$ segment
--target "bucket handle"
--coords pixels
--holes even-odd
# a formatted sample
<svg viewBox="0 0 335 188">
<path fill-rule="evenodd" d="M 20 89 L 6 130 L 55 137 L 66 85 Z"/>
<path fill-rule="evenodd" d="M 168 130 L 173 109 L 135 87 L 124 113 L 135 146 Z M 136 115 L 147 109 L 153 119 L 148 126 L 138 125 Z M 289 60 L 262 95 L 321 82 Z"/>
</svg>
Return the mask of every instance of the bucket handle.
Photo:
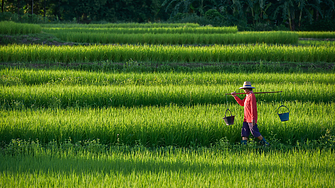
<svg viewBox="0 0 335 188">
<path fill-rule="evenodd" d="M 279 106 L 277 110 L 277 114 L 279 114 L 279 110 L 281 107 L 285 107 L 288 111 L 288 114 L 290 112 L 289 108 L 284 105 L 280 105 L 282 106 Z"/>
<path fill-rule="evenodd" d="M 229 108 L 225 111 L 225 117 L 227 117 L 226 114 L 229 109 L 230 115 L 231 117 L 232 115 L 232 114 Z"/>
</svg>

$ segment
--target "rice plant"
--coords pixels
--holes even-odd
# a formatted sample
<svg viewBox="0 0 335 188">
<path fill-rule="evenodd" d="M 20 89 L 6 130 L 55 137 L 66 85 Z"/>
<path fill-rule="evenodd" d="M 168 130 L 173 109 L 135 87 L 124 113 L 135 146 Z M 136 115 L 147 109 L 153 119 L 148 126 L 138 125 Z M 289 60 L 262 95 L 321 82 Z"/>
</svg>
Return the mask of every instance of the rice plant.
<svg viewBox="0 0 335 188">
<path fill-rule="evenodd" d="M 335 59 L 333 45 L 324 42 L 299 46 L 269 45 L 261 44 L 226 46 L 220 45 L 196 47 L 181 45 L 186 43 L 195 45 L 216 43 L 214 35 L 168 38 L 164 35 L 145 35 L 141 37 L 122 34 L 118 40 L 124 44 L 137 40 L 142 44 L 177 44 L 182 46 L 143 45 L 40 46 L 36 45 L 18 45 L 0 46 L 0 62 L 8 63 L 37 65 L 46 62 L 53 66 L 60 63 L 113 64 L 133 68 L 131 72 L 112 72 L 78 71 L 62 69 L 29 69 L 0 67 L 0 187 L 187 187 L 334 187 L 334 133 L 335 129 L 334 118 L 334 73 L 291 73 L 259 73 L 255 70 L 250 70 L 248 74 L 227 72 L 157 72 L 147 73 L 138 71 L 142 62 L 196 63 L 201 62 L 230 63 L 234 61 L 257 61 L 259 67 L 268 66 L 262 63 L 283 64 L 289 61 L 303 65 L 306 62 L 320 63 L 325 62 L 333 63 Z M 257 91 L 284 91 L 279 94 L 256 95 L 258 111 L 258 124 L 261 134 L 273 145 L 268 148 L 260 147 L 251 135 L 247 146 L 240 145 L 240 134 L 244 110 L 227 93 L 237 90 L 245 80 L 251 80 Z M 160 32 L 159 27 L 180 27 L 180 25 L 131 24 L 89 25 L 64 25 L 60 27 L 78 27 L 81 31 L 85 27 L 156 27 L 152 32 Z M 107 29 L 90 29 L 100 31 L 92 34 L 88 40 L 79 35 L 78 40 L 94 43 L 118 43 L 99 32 Z M 257 42 L 257 37 L 248 40 L 248 36 L 257 34 L 245 32 L 228 37 L 228 43 Z M 264 43 L 277 43 L 281 41 L 292 43 L 291 38 L 284 36 L 272 37 L 262 32 Z M 283 113 L 278 108 L 282 103 L 290 109 L 290 120 L 282 123 L 277 113 Z M 229 126 L 225 125 L 223 118 L 228 107 L 235 117 L 235 123 Z M 68 32 L 61 35 L 71 41 L 76 34 Z M 197 23 L 185 27 L 185 31 L 191 27 L 198 27 Z M 169 33 L 170 29 L 163 28 Z"/>
<path fill-rule="evenodd" d="M 321 31 L 323 32 L 319 31 L 299 31 L 301 32 L 296 32 L 299 36 L 299 38 L 335 38 L 335 32 L 331 31 Z"/>
<path fill-rule="evenodd" d="M 318 46 L 323 46 L 330 47 L 335 46 L 335 41 L 324 41 L 308 40 L 300 40 L 299 43 L 299 45 L 303 45 Z"/>
<path fill-rule="evenodd" d="M 55 27 L 66 28 L 166 28 L 187 27 L 193 28 L 200 27 L 200 25 L 195 23 L 110 23 L 108 24 L 90 24 L 86 25 L 80 24 L 39 24 L 44 28 L 51 28 Z"/>
<path fill-rule="evenodd" d="M 55 85 L 29 86 L 15 86 L 7 87 L 1 86 L 0 95 L 2 99 L 0 103 L 4 108 L 12 108 L 18 103 L 26 107 L 34 106 L 37 107 L 54 107 L 55 105 L 62 108 L 71 107 L 108 107 L 112 106 L 117 107 L 125 106 L 129 107 L 136 106 L 166 105 L 173 104 L 181 105 L 206 104 L 223 104 L 226 100 L 224 93 L 229 93 L 235 90 L 238 86 L 233 84 L 207 86 L 201 85 L 194 88 L 194 85 L 178 86 L 168 85 L 146 86 L 127 85 L 118 87 L 110 86 L 67 86 L 55 87 Z M 280 91 L 285 88 L 286 92 L 282 96 L 283 100 L 288 100 L 293 99 L 299 101 L 328 102 L 333 102 L 334 93 L 331 89 L 332 84 L 319 84 L 315 83 L 309 84 L 295 84 L 289 83 L 278 86 L 272 84 L 264 85 L 260 83 L 260 87 L 272 91 Z M 260 96 L 260 100 L 269 102 L 275 99 L 271 96 Z"/>
<path fill-rule="evenodd" d="M 159 28 L 75 28 L 77 27 L 71 28 L 56 27 L 52 28 L 43 28 L 44 32 L 56 34 L 61 33 L 83 33 L 90 34 L 94 33 L 105 34 L 156 34 L 185 34 L 187 33 L 192 34 L 190 33 L 197 34 L 220 34 L 235 33 L 237 32 L 237 28 L 236 26 L 234 27 L 183 27 L 169 28 L 165 27 Z"/>
<path fill-rule="evenodd" d="M 263 152 L 245 149 L 240 152 L 228 152 L 224 150 L 214 150 L 202 148 L 193 150 L 186 150 L 181 148 L 167 147 L 151 151 L 139 145 L 133 149 L 124 147 L 112 148 L 108 151 L 96 140 L 92 140 L 81 143 L 72 143 L 71 140 L 59 145 L 51 141 L 46 147 L 42 147 L 36 140 L 27 143 L 19 140 L 13 140 L 5 155 L 0 152 L 0 184 L 6 187 L 43 187 L 47 186 L 64 187 L 184 187 L 235 187 L 240 186 L 247 187 L 251 185 L 257 187 L 334 187 L 334 153 L 329 150 L 324 151 L 319 149 L 314 151 L 293 150 L 286 152 L 279 151 Z M 20 152 L 19 148 L 29 148 L 26 152 Z"/>
<path fill-rule="evenodd" d="M 17 101 L 13 103 L 15 109 L 9 110 L 1 110 L 0 131 L 1 142 L 8 143 L 13 139 L 19 138 L 25 140 L 38 140 L 43 144 L 53 141 L 63 142 L 70 138 L 75 142 L 87 140 L 98 139 L 104 144 L 122 144 L 134 146 L 139 139 L 146 147 L 169 146 L 190 147 L 194 142 L 198 145 L 209 147 L 225 136 L 230 143 L 239 143 L 241 128 L 243 120 L 243 109 L 235 103 L 229 103 L 226 107 L 226 101 L 216 104 L 210 104 L 189 106 L 185 104 L 178 106 L 174 104 L 163 106 L 118 107 L 89 108 L 89 105 L 94 106 L 88 95 L 83 99 L 77 98 L 75 102 L 88 104 L 87 108 L 69 106 L 65 109 L 59 108 L 61 100 L 58 96 L 51 96 L 54 106 L 36 108 L 29 106 L 22 108 L 22 102 Z M 335 107 L 333 103 L 325 103 L 285 101 L 284 103 L 290 110 L 290 121 L 282 123 L 276 111 L 280 105 L 280 101 L 274 102 L 262 102 L 258 97 L 258 106 L 259 116 L 258 125 L 261 133 L 265 138 L 272 140 L 275 133 L 279 143 L 287 145 L 294 145 L 298 142 L 303 142 L 321 139 L 328 129 L 332 134 L 335 127 L 333 120 L 334 116 L 333 112 Z M 234 125 L 226 126 L 223 118 L 228 107 L 235 117 Z M 192 100 L 192 92 L 188 96 Z M 111 97 L 112 101 L 117 99 Z"/>
<path fill-rule="evenodd" d="M 98 32 L 94 31 L 84 32 L 76 32 L 78 31 L 70 32 L 67 30 L 52 30 L 48 32 L 54 35 L 63 40 L 71 42 L 88 43 L 107 43 L 130 44 L 168 44 L 172 45 L 195 44 L 199 44 L 203 45 L 208 44 L 221 44 L 225 45 L 232 44 L 266 43 L 271 44 L 294 44 L 298 43 L 298 35 L 294 33 L 288 32 L 260 32 L 256 33 L 248 32 L 233 34 L 217 34 L 195 33 L 191 33 L 185 32 L 181 29 L 181 33 L 171 34 L 168 33 L 160 34 L 145 33 L 141 34 L 131 34 L 109 33 L 108 31 Z M 217 32 L 221 32 L 220 30 Z"/>
<path fill-rule="evenodd" d="M 322 46 L 302 46 L 296 47 L 292 46 L 268 45 L 261 44 L 259 45 L 225 46 L 218 45 L 201 47 L 191 46 L 179 46 L 145 45 L 141 46 L 137 45 L 116 45 L 72 46 L 64 46 L 16 45 L 0 46 L 0 62 L 14 62 L 19 61 L 23 62 L 36 61 L 46 61 L 50 60 L 54 62 L 62 62 L 66 63 L 88 61 L 86 62 L 104 61 L 109 60 L 113 62 L 125 62 L 130 60 L 137 61 L 166 62 L 214 62 L 237 61 L 255 61 L 294 62 L 335 62 L 335 48 Z"/>
<path fill-rule="evenodd" d="M 39 25 L 33 24 L 29 24 L 17 23 L 10 21 L 1 21 L 0 24 L 0 34 L 10 35 L 21 34 L 30 34 L 41 33 L 41 28 Z"/>
<path fill-rule="evenodd" d="M 335 80 L 334 73 L 247 73 L 233 73 L 221 72 L 217 73 L 207 72 L 164 72 L 160 73 L 156 72 L 151 73 L 147 72 L 97 72 L 87 71 L 65 70 L 59 70 L 39 69 L 41 70 L 18 68 L 4 68 L 0 70 L 0 74 L 2 77 L 0 85 L 4 86 L 17 85 L 24 85 L 28 86 L 48 84 L 51 85 L 74 86 L 84 86 L 88 85 L 95 86 L 108 86 L 112 85 L 117 86 L 135 85 L 140 86 L 169 86 L 206 85 L 211 86 L 232 84 L 237 86 L 241 83 L 248 79 L 252 80 L 255 85 L 264 83 L 273 84 L 295 84 L 302 85 L 307 83 L 320 84 L 334 84 Z"/>
</svg>

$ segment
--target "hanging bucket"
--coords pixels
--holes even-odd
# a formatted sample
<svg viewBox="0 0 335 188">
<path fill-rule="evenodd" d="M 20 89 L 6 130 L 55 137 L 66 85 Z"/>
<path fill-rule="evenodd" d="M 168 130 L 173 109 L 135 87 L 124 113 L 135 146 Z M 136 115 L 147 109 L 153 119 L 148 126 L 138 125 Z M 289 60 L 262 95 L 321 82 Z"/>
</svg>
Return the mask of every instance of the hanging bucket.
<svg viewBox="0 0 335 188">
<path fill-rule="evenodd" d="M 288 121 L 289 119 L 289 112 L 290 112 L 288 108 L 284 105 L 281 105 L 277 110 L 277 114 L 278 114 L 282 122 L 284 121 Z M 288 112 L 279 114 L 280 113 L 278 113 L 280 108 L 281 108 L 284 107 L 288 110 Z"/>
<path fill-rule="evenodd" d="M 227 126 L 228 125 L 233 125 L 234 123 L 234 116 L 231 115 L 231 111 L 228 109 L 227 109 L 225 113 L 225 117 L 223 118 Z M 227 118 L 226 114 L 228 110 L 229 110 L 231 116 L 228 116 Z"/>
</svg>

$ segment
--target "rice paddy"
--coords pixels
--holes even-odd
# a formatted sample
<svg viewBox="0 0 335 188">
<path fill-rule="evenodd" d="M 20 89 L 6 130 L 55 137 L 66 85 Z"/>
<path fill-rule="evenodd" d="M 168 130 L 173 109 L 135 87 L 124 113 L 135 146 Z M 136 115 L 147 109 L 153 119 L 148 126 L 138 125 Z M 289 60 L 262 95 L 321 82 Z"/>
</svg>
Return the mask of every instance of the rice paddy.
<svg viewBox="0 0 335 188">
<path fill-rule="evenodd" d="M 331 42 L 297 42 L 297 34 L 293 34 L 295 39 L 284 45 L 276 42 L 276 38 L 272 36 L 261 40 L 272 40 L 273 44 L 249 44 L 243 37 L 228 45 L 204 45 L 198 41 L 192 42 L 197 45 L 171 45 L 158 42 L 157 45 L 126 44 L 76 46 L 12 45 L 0 46 L 0 161 L 0 187 L 211 187 L 335 187 L 334 157 L 335 141 L 334 69 L 335 49 Z M 240 144 L 241 125 L 243 121 L 243 107 L 239 106 L 232 97 L 224 94 L 239 90 L 244 81 L 251 81 L 256 92 L 269 91 L 283 91 L 276 94 L 256 95 L 258 111 L 258 126 L 261 133 L 271 145 L 266 148 L 251 136 L 246 146 Z M 181 25 L 126 24 L 114 25 L 75 25 L 42 25 L 42 30 L 57 28 L 92 31 L 89 43 L 102 43 L 93 36 L 94 30 L 106 31 L 115 27 L 127 30 L 167 30 L 180 29 Z M 235 124 L 227 126 L 223 120 L 227 108 L 235 117 Z M 282 122 L 277 114 L 287 112 L 278 108 L 281 104 L 289 108 L 289 121 Z M 191 24 L 186 27 L 194 29 L 200 26 Z M 82 65 L 94 67 L 83 70 Z M 173 67 L 163 68 L 173 64 L 178 70 Z M 295 65 L 287 71 L 285 67 Z M 150 36 L 167 34 L 146 34 Z M 203 34 L 207 37 L 215 34 Z M 234 34 L 220 34 L 230 36 Z"/>
</svg>

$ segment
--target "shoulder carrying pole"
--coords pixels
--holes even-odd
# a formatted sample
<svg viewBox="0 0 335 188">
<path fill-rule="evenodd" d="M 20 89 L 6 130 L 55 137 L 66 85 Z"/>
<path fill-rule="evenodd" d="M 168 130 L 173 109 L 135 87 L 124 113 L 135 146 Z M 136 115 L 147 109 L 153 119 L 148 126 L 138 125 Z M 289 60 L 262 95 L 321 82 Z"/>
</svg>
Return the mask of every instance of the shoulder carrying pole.
<svg viewBox="0 0 335 188">
<path fill-rule="evenodd" d="M 255 94 L 260 94 L 273 93 L 279 93 L 283 91 L 274 91 L 272 92 L 252 92 Z M 246 93 L 236 93 L 236 95 L 243 94 L 248 94 Z M 231 93 L 227 93 L 224 95 L 233 95 Z"/>
</svg>

